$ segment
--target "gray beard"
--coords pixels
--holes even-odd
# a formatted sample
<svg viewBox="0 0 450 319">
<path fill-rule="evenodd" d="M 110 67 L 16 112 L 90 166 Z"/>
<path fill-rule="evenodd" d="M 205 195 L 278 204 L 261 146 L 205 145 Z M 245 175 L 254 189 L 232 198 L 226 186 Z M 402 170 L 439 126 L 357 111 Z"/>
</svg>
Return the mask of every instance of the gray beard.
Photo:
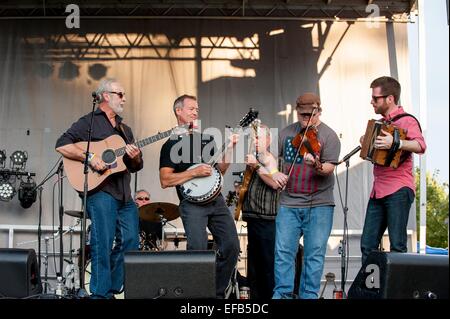
<svg viewBox="0 0 450 319">
<path fill-rule="evenodd" d="M 120 105 L 110 105 L 111 109 L 115 112 L 113 113 L 119 114 L 123 112 L 123 107 Z"/>
</svg>

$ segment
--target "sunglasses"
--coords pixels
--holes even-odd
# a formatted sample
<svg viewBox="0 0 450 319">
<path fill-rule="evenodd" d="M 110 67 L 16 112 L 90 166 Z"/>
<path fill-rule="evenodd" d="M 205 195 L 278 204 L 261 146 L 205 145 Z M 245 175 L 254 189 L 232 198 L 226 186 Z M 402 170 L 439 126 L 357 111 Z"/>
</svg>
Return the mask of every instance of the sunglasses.
<svg viewBox="0 0 450 319">
<path fill-rule="evenodd" d="M 305 117 L 311 117 L 312 115 L 312 113 L 299 113 L 300 116 Z"/>
<path fill-rule="evenodd" d="M 372 96 L 372 100 L 375 102 L 377 102 L 379 98 L 385 98 L 389 96 L 390 95 L 383 95 L 381 96 Z"/>
<path fill-rule="evenodd" d="M 125 93 L 123 92 L 119 92 L 109 91 L 108 93 L 119 95 L 118 96 L 121 100 L 125 95 Z"/>
<path fill-rule="evenodd" d="M 140 200 L 142 201 L 143 200 L 150 200 L 150 198 L 148 197 L 138 197 L 135 199 Z"/>
</svg>

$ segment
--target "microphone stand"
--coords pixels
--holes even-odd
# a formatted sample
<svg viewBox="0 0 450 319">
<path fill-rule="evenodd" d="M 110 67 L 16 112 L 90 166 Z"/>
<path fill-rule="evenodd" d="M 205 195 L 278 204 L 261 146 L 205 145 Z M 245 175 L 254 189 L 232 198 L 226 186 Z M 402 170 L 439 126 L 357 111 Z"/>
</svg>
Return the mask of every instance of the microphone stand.
<svg viewBox="0 0 450 319">
<path fill-rule="evenodd" d="M 57 170 L 59 186 L 59 229 L 60 241 L 59 239 L 60 245 L 60 256 L 59 265 L 60 267 L 59 276 L 57 272 L 57 278 L 63 275 L 63 263 L 64 259 L 63 254 L 63 217 L 64 213 L 63 198 L 63 173 L 64 175 L 63 166 L 63 161 L 61 161 L 59 166 Z"/>
<path fill-rule="evenodd" d="M 31 190 L 30 193 L 32 193 L 38 190 L 39 192 L 38 196 L 39 200 L 39 204 L 38 223 L 38 227 L 37 231 L 38 235 L 38 270 L 39 276 L 41 273 L 41 244 L 42 230 L 41 226 L 42 220 L 42 194 L 43 188 L 42 186 L 51 178 L 59 172 L 59 169 L 54 172 L 54 173 L 50 175 L 46 178 L 40 183 Z M 36 174 L 32 173 L 28 175 L 31 176 L 36 176 L 34 175 Z M 47 285 L 46 283 L 45 290 L 46 291 L 47 289 Z M 61 165 L 62 164 L 62 160 L 60 164 Z"/>
<path fill-rule="evenodd" d="M 93 93 L 92 110 L 90 124 L 88 132 L 88 137 L 86 150 L 85 154 L 84 165 L 84 180 L 83 203 L 83 209 L 81 231 L 80 238 L 81 262 L 79 263 L 80 283 L 80 288 L 78 292 L 78 297 L 83 298 L 90 297 L 85 289 L 85 256 L 86 234 L 86 227 L 87 205 L 88 181 L 89 164 L 88 162 L 90 146 L 92 134 L 93 123 L 95 107 L 97 102 L 97 95 Z"/>
<path fill-rule="evenodd" d="M 350 158 L 358 152 L 362 147 L 358 147 L 353 150 L 348 154 L 340 161 L 335 165 L 339 165 L 345 161 L 346 169 L 346 174 L 345 195 L 343 212 L 344 216 L 343 237 L 341 241 L 342 245 L 340 248 L 341 260 L 341 289 L 343 294 L 343 298 L 346 299 L 345 285 L 346 281 L 346 273 L 347 269 L 346 260 L 348 252 L 347 250 L 348 240 L 348 227 L 347 223 L 348 207 L 348 182 L 349 174 Z"/>
</svg>

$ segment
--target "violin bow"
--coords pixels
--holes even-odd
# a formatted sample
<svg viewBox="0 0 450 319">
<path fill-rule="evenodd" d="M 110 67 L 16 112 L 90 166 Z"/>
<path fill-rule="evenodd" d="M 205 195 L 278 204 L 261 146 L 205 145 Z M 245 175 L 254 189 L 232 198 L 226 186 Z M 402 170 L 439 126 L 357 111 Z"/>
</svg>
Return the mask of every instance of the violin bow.
<svg viewBox="0 0 450 319">
<path fill-rule="evenodd" d="M 301 141 L 294 158 L 292 163 L 291 164 L 287 175 L 289 180 L 291 174 L 298 157 L 300 153 L 301 148 L 304 143 L 304 142 L 306 139 L 306 134 L 308 131 L 311 125 L 311 119 L 313 118 L 318 107 L 315 107 L 313 110 L 309 119 L 306 127 L 305 132 L 303 135 L 302 141 Z M 283 191 L 284 190 L 287 184 L 283 187 Z"/>
</svg>

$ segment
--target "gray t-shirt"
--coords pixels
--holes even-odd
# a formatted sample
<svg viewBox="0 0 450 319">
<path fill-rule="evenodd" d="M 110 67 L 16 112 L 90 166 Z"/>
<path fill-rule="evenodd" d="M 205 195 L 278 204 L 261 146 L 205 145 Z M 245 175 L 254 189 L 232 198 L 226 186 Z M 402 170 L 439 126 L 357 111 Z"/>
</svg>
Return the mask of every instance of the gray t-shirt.
<svg viewBox="0 0 450 319">
<path fill-rule="evenodd" d="M 299 156 L 295 164 L 286 187 L 280 194 L 280 205 L 290 207 L 311 207 L 331 205 L 334 206 L 333 187 L 334 189 L 334 174 L 323 176 L 317 174 L 314 168 L 308 165 L 303 162 L 303 157 Z M 321 145 L 320 162 L 337 162 L 340 154 L 340 141 L 336 133 L 322 121 L 317 128 L 318 132 L 318 139 Z M 279 155 L 282 160 L 282 169 L 283 173 L 287 174 L 295 156 L 297 149 L 293 147 L 291 141 L 301 130 L 300 122 L 296 122 L 283 129 L 279 134 Z"/>
</svg>

